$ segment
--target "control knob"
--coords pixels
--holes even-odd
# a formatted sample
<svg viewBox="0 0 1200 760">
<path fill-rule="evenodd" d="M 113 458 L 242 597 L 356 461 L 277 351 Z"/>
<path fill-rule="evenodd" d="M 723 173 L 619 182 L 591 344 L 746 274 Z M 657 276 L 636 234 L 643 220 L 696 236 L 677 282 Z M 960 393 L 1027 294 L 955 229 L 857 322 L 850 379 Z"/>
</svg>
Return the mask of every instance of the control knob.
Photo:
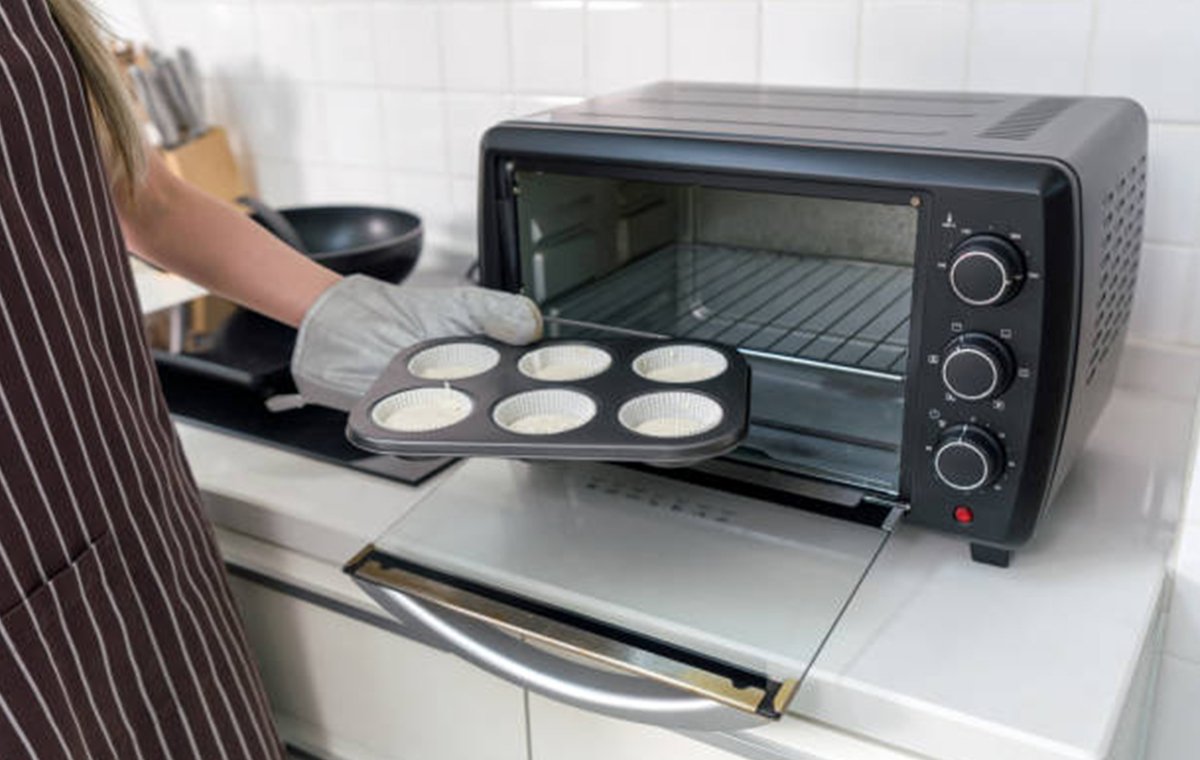
<svg viewBox="0 0 1200 760">
<path fill-rule="evenodd" d="M 967 332 L 954 339 L 943 350 L 941 373 L 944 386 L 955 396 L 966 401 L 977 401 L 995 398 L 1004 392 L 1012 381 L 1014 360 L 1008 347 L 1001 341 L 985 333 Z"/>
<path fill-rule="evenodd" d="M 989 431 L 974 425 L 964 424 L 948 429 L 935 447 L 933 463 L 936 475 L 946 486 L 961 491 L 973 491 L 987 486 L 994 482 L 1003 470 L 1004 454 L 1001 444 Z"/>
<path fill-rule="evenodd" d="M 958 245 L 953 251 L 949 268 L 949 282 L 954 293 L 963 302 L 972 306 L 992 306 L 1000 304 L 1015 295 L 1025 274 L 1023 257 L 1016 245 L 1009 240 L 997 235 L 982 234 L 969 237 Z"/>
</svg>

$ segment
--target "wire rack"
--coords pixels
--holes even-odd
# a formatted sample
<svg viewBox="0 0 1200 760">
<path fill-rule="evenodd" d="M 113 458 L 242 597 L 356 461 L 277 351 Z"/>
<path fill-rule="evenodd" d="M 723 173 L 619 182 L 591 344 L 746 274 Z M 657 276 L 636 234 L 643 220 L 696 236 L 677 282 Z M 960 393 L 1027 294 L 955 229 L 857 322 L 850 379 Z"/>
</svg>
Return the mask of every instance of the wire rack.
<svg viewBox="0 0 1200 760">
<path fill-rule="evenodd" d="M 673 244 L 651 253 L 610 274 L 545 304 L 546 313 L 555 318 L 652 334 L 710 340 L 757 353 L 903 376 L 907 351 L 912 281 L 912 268 L 873 262 L 835 259 L 711 245 Z"/>
</svg>

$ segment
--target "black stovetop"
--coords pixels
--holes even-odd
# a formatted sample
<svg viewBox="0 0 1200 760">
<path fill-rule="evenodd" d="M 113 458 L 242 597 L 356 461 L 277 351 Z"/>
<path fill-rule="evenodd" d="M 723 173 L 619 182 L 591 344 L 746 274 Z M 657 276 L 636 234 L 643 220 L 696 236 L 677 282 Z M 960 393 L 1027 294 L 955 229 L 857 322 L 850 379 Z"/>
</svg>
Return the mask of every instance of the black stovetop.
<svg viewBox="0 0 1200 760">
<path fill-rule="evenodd" d="M 321 407 L 309 406 L 277 412 L 267 410 L 261 393 L 244 385 L 157 361 L 158 372 L 172 415 L 199 425 L 324 461 L 412 485 L 418 484 L 455 460 L 447 458 L 428 458 L 414 459 L 370 454 L 350 445 L 345 438 L 346 414 Z"/>
</svg>

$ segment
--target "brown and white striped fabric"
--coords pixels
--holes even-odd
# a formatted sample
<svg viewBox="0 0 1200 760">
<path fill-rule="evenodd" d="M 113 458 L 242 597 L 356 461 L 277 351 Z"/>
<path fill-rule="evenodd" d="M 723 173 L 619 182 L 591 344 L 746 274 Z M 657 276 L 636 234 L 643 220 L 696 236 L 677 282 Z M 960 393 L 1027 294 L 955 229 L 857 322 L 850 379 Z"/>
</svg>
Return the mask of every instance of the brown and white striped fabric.
<svg viewBox="0 0 1200 760">
<path fill-rule="evenodd" d="M 141 331 L 138 305 L 75 63 L 43 0 L 0 0 L 0 758 L 238 759 L 283 757 L 259 677 L 248 651 L 197 491 L 172 428 Z"/>
</svg>

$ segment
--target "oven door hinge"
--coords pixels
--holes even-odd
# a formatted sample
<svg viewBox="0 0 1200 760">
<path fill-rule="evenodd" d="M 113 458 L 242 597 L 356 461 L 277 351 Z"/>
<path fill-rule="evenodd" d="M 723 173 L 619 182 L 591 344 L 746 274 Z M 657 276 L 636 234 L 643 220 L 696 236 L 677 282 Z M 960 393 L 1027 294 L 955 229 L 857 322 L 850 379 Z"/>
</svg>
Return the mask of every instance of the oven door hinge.
<svg viewBox="0 0 1200 760">
<path fill-rule="evenodd" d="M 502 169 L 502 176 L 500 184 L 500 191 L 499 200 L 505 201 L 510 200 L 520 195 L 520 189 L 517 183 L 515 169 L 515 163 L 510 160 L 503 162 Z"/>
<path fill-rule="evenodd" d="M 868 494 L 864 494 L 863 501 L 877 506 L 885 507 L 889 510 L 880 527 L 883 530 L 890 533 L 894 531 L 901 517 L 911 509 L 910 503 L 901 501 L 888 499 Z"/>
</svg>

